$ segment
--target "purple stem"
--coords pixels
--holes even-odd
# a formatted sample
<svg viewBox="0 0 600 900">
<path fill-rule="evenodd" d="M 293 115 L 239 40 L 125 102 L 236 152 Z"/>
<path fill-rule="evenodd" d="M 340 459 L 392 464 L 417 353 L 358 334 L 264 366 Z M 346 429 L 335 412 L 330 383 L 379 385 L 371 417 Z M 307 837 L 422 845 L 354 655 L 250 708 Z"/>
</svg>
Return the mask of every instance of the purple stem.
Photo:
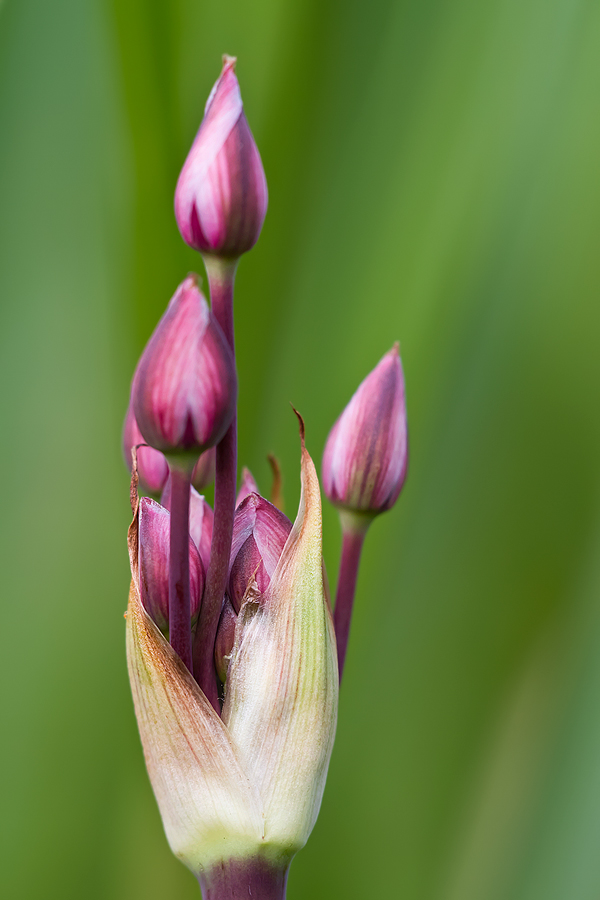
<svg viewBox="0 0 600 900">
<path fill-rule="evenodd" d="M 220 714 L 217 679 L 214 662 L 214 649 L 218 624 L 227 583 L 235 506 L 237 465 L 237 412 L 228 430 L 216 449 L 214 518 L 210 560 L 206 577 L 205 589 L 194 640 L 193 653 L 194 674 L 198 683 L 215 710 Z M 236 263 L 206 257 L 205 262 L 209 281 L 212 311 L 224 334 L 235 356 L 234 340 L 233 297 Z"/>
<path fill-rule="evenodd" d="M 281 868 L 273 868 L 260 860 L 249 859 L 244 861 L 226 861 L 199 876 L 199 880 L 204 900 L 247 900 L 252 897 L 256 900 L 285 900 L 288 866 Z"/>
<path fill-rule="evenodd" d="M 191 672 L 192 670 L 191 613 L 190 596 L 189 551 L 189 512 L 191 472 L 171 466 L 171 500 L 169 578 L 169 639 L 172 647 Z"/>
<path fill-rule="evenodd" d="M 339 677 L 341 683 L 349 635 L 358 571 L 363 543 L 368 525 L 362 523 L 356 524 L 342 516 L 342 529 L 343 533 L 342 550 L 336 595 L 334 614 L 334 622 L 337 646 Z"/>
</svg>

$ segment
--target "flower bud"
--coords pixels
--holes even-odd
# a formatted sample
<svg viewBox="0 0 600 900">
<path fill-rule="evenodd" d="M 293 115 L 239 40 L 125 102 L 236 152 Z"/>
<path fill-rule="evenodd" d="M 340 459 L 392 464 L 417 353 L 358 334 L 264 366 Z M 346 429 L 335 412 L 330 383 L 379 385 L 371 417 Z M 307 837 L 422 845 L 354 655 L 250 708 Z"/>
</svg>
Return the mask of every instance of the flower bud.
<svg viewBox="0 0 600 900">
<path fill-rule="evenodd" d="M 237 620 L 237 616 L 227 596 L 224 601 L 216 637 L 214 654 L 216 671 L 219 678 L 222 683 L 226 683 L 227 673 L 235 639 L 235 631 Z"/>
<path fill-rule="evenodd" d="M 330 432 L 325 449 L 322 467 L 323 487 L 328 498 L 335 505 L 356 512 L 374 514 L 390 509 L 397 499 L 406 477 L 408 452 L 404 378 L 397 343 L 361 384 Z"/>
<path fill-rule="evenodd" d="M 236 59 L 226 56 L 223 60 L 223 70 L 208 99 L 203 120 L 180 175 L 175 192 L 175 215 L 183 240 L 199 252 L 232 258 L 236 258 L 253 247 L 259 236 L 267 209 L 267 185 L 259 153 L 245 117 L 238 83 L 234 70 Z"/>
<path fill-rule="evenodd" d="M 207 571 L 210 559 L 214 514 L 212 509 L 203 496 L 192 487 L 190 491 L 189 526 L 190 536 L 199 552 L 205 573 Z M 161 499 L 161 503 L 164 508 L 170 511 L 171 507 L 171 483 L 169 478 L 165 486 Z"/>
<path fill-rule="evenodd" d="M 170 513 L 158 503 L 144 496 L 139 503 L 139 575 L 141 599 L 146 610 L 163 633 L 167 634 L 169 626 L 169 559 Z M 190 538 L 189 544 L 191 623 L 195 622 L 199 613 L 201 599 L 204 587 L 204 569 L 196 546 Z"/>
<path fill-rule="evenodd" d="M 192 473 L 192 485 L 197 491 L 201 493 L 203 489 L 213 482 L 215 477 L 216 453 L 216 448 L 212 447 L 201 455 L 196 464 Z"/>
<path fill-rule="evenodd" d="M 235 611 L 239 612 L 248 586 L 253 579 L 256 583 L 257 589 L 261 594 L 266 591 L 278 562 L 292 526 L 290 520 L 274 506 L 255 492 L 246 497 L 236 511 L 234 521 L 228 588 L 229 597 Z"/>
<path fill-rule="evenodd" d="M 125 461 L 130 473 L 132 469 L 132 457 L 131 452 L 134 447 L 138 447 L 137 454 L 137 462 L 139 482 L 143 492 L 159 495 L 165 486 L 168 476 L 168 465 L 166 459 L 162 453 L 148 446 L 141 446 L 145 441 L 137 425 L 132 406 L 130 402 L 126 415 L 123 429 L 122 446 Z"/>
<path fill-rule="evenodd" d="M 237 495 L 235 504 L 236 508 L 239 507 L 242 502 L 249 494 L 254 493 L 258 494 L 260 493 L 256 482 L 252 474 L 248 468 L 244 467 L 242 471 L 242 478 L 239 490 Z"/>
<path fill-rule="evenodd" d="M 132 390 L 133 409 L 139 428 L 147 443 L 168 455 L 185 454 L 189 457 L 197 456 L 219 442 L 230 423 L 235 410 L 237 383 L 233 355 L 221 330 L 197 285 L 195 276 L 189 276 L 179 287 L 145 348 L 134 375 Z"/>
</svg>

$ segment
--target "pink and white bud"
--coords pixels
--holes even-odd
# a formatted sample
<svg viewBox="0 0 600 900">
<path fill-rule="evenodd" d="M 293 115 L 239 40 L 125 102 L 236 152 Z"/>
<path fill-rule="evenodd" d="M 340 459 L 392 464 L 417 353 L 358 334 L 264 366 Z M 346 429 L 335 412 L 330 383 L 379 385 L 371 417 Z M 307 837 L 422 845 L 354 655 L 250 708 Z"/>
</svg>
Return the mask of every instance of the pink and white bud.
<svg viewBox="0 0 600 900">
<path fill-rule="evenodd" d="M 255 492 L 246 497 L 236 511 L 234 521 L 228 585 L 228 593 L 235 612 L 239 612 L 248 586 L 254 578 L 258 592 L 262 594 L 267 589 L 278 562 L 292 526 L 290 520 L 278 509 Z"/>
<path fill-rule="evenodd" d="M 261 159 L 245 116 L 238 82 L 234 70 L 236 58 L 224 56 L 222 72 L 208 99 L 203 120 L 179 177 L 175 194 L 175 215 L 183 240 L 199 252 L 231 258 L 236 258 L 253 247 L 259 236 L 266 213 L 268 199 L 267 186 Z"/>
<path fill-rule="evenodd" d="M 226 682 L 228 669 L 235 640 L 235 632 L 237 621 L 237 616 L 228 598 L 225 597 L 217 632 L 214 655 L 216 672 L 222 684 Z"/>
<path fill-rule="evenodd" d="M 396 343 L 361 384 L 331 430 L 325 449 L 322 467 L 323 486 L 328 499 L 337 506 L 356 512 L 374 514 L 390 509 L 396 501 L 406 478 L 408 455 L 408 444 L 404 376 Z"/>
<path fill-rule="evenodd" d="M 189 522 L 189 530 L 190 536 L 199 552 L 205 573 L 208 569 L 212 538 L 214 515 L 213 510 L 203 496 L 191 486 L 190 491 Z M 169 477 L 161 497 L 161 503 L 164 508 L 170 511 L 171 507 L 171 483 Z"/>
<path fill-rule="evenodd" d="M 215 477 L 216 453 L 216 448 L 212 447 L 203 453 L 198 460 L 192 474 L 192 485 L 198 492 L 202 492 L 202 490 L 214 481 Z"/>
<path fill-rule="evenodd" d="M 234 358 L 221 329 L 211 313 L 194 276 L 189 276 L 178 288 L 143 352 L 134 376 L 132 388 L 133 409 L 140 431 L 148 444 L 168 455 L 185 454 L 189 456 L 198 455 L 218 443 L 230 424 L 235 410 L 237 387 Z"/>
<path fill-rule="evenodd" d="M 241 482 L 235 503 L 236 509 L 237 509 L 246 497 L 253 493 L 260 494 L 257 484 L 252 474 L 248 468 L 244 467 L 242 470 L 242 477 Z"/>
<path fill-rule="evenodd" d="M 136 421 L 132 406 L 130 402 L 126 415 L 123 429 L 122 444 L 125 461 L 130 473 L 132 469 L 132 448 L 137 447 L 137 461 L 139 482 L 142 492 L 159 495 L 165 486 L 169 474 L 167 460 L 161 452 L 148 446 L 138 447 L 145 442 Z"/>
<path fill-rule="evenodd" d="M 158 503 L 151 499 L 144 497 L 140 499 L 139 514 L 139 577 L 141 598 L 145 609 L 162 632 L 166 634 L 169 628 L 169 559 L 170 513 Z M 190 591 L 191 607 L 191 624 L 197 620 L 204 586 L 204 570 L 200 556 L 194 543 L 190 538 L 189 545 Z"/>
</svg>

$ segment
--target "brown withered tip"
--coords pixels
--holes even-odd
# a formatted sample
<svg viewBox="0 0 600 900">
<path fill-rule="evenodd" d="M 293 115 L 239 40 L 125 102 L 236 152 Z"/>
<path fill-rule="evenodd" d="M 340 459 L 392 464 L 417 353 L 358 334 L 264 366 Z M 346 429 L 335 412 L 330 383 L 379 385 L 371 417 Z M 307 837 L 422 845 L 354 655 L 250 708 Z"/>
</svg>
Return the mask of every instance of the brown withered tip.
<svg viewBox="0 0 600 900">
<path fill-rule="evenodd" d="M 296 409 L 290 401 L 290 404 L 293 411 L 297 417 L 299 422 L 299 428 L 302 446 L 304 449 L 305 443 L 305 426 L 304 421 L 300 413 Z"/>
<path fill-rule="evenodd" d="M 393 345 L 392 350 L 396 350 L 395 351 L 398 356 L 400 353 L 400 341 L 396 340 Z"/>
<path fill-rule="evenodd" d="M 135 517 L 139 500 L 138 489 L 139 484 L 137 452 L 140 447 L 149 446 L 143 442 L 142 444 L 134 445 L 131 449 L 132 465 L 130 485 L 130 501 L 132 512 Z"/>
<path fill-rule="evenodd" d="M 226 54 L 222 54 L 222 63 L 224 68 L 227 67 L 235 70 L 235 68 L 237 61 L 237 57 Z"/>
<path fill-rule="evenodd" d="M 187 273 L 186 279 L 191 279 L 196 287 L 201 291 L 203 282 L 202 277 L 197 273 L 191 271 Z"/>
</svg>

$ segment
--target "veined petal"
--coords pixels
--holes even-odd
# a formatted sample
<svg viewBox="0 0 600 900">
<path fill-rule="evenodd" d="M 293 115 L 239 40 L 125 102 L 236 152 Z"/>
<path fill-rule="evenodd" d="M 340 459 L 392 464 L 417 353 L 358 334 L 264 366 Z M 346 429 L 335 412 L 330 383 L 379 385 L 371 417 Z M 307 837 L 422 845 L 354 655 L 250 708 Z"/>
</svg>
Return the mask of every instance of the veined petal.
<svg viewBox="0 0 600 900">
<path fill-rule="evenodd" d="M 263 824 L 257 792 L 250 782 L 235 746 L 222 722 L 183 664 L 151 620 L 141 604 L 136 574 L 131 584 L 127 618 L 127 659 L 134 704 L 148 772 L 172 851 L 196 874 L 222 860 L 254 856 L 262 844 Z M 133 572 L 137 573 L 137 520 L 130 529 L 129 544 Z"/>
<path fill-rule="evenodd" d="M 325 597 L 323 581 L 321 508 L 319 486 L 313 462 L 305 448 L 302 428 L 302 491 L 298 515 L 266 592 L 258 601 L 251 600 L 242 607 L 236 630 L 236 642 L 229 670 L 223 718 L 238 749 L 245 771 L 260 793 L 265 819 L 265 843 L 291 854 L 304 845 L 316 820 L 321 801 L 335 732 L 339 686 L 334 633 L 329 605 Z"/>
</svg>

